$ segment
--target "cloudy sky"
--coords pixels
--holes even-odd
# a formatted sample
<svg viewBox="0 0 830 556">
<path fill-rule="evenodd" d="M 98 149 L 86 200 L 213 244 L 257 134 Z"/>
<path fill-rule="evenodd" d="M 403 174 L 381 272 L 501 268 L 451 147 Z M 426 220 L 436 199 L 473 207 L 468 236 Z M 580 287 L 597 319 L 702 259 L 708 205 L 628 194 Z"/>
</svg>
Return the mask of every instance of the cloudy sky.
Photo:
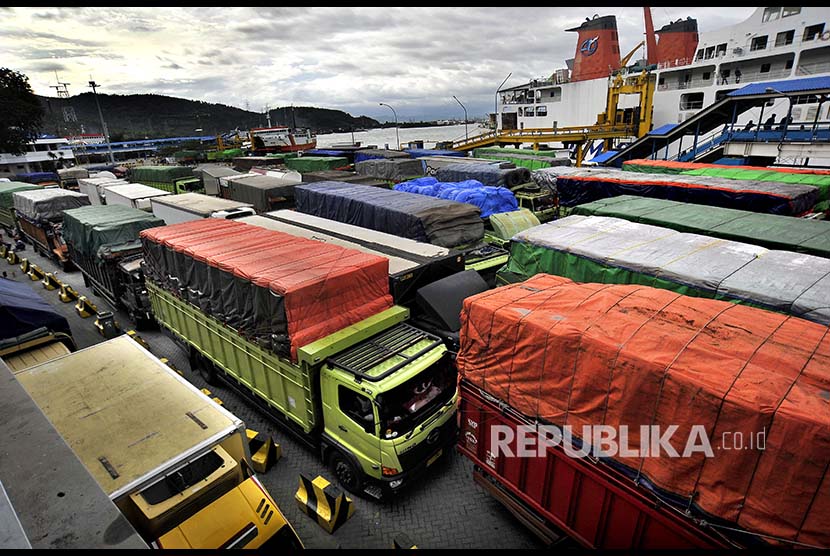
<svg viewBox="0 0 830 556">
<path fill-rule="evenodd" d="M 643 8 L 534 7 L 530 8 L 321 8 L 299 7 L 273 8 L 109 8 L 103 7 L 81 8 L 0 7 L 0 64 L 25 73 L 37 94 L 54 96 L 55 70 L 73 95 L 86 91 L 90 75 L 101 85 L 100 92 L 117 94 L 155 93 L 226 104 L 261 112 L 265 104 L 327 107 L 386 120 L 392 113 L 378 102 L 394 105 L 400 120 L 464 117 L 453 95 L 466 105 L 470 118 L 493 110 L 495 88 L 512 72 L 508 86 L 549 75 L 575 54 L 576 34 L 564 32 L 594 14 L 617 16 L 622 53 L 630 51 L 643 37 Z M 680 8 L 652 7 L 655 29 L 673 19 L 689 16 L 696 18 L 701 32 L 717 29 L 749 18 L 755 8 Z"/>
</svg>

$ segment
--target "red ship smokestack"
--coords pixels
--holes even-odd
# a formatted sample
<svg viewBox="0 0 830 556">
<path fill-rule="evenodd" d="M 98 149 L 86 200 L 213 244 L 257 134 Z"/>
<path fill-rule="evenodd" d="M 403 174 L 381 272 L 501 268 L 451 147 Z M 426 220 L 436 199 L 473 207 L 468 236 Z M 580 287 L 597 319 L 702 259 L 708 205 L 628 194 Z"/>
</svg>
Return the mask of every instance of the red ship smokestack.
<svg viewBox="0 0 830 556">
<path fill-rule="evenodd" d="M 690 18 L 669 23 L 657 31 L 658 38 L 657 49 L 657 62 L 662 67 L 670 67 L 689 64 L 693 61 L 699 40 L 697 20 Z M 649 52 L 649 61 L 651 56 Z"/>
<path fill-rule="evenodd" d="M 611 72 L 620 68 L 620 59 L 619 42 L 615 15 L 599 17 L 595 15 L 593 19 L 587 19 L 580 27 L 566 30 L 579 32 L 572 76 L 572 81 L 589 80 L 608 76 Z"/>
</svg>

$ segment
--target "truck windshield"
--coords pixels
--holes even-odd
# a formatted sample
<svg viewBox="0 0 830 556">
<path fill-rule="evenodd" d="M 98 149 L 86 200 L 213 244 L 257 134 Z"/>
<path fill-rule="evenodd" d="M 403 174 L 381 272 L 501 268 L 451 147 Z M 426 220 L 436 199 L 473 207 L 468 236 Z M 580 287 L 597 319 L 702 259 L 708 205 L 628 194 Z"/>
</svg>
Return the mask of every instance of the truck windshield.
<svg viewBox="0 0 830 556">
<path fill-rule="evenodd" d="M 457 386 L 456 373 L 449 354 L 445 354 L 438 362 L 402 384 L 376 397 L 379 407 L 382 437 L 388 439 L 410 432 L 424 418 L 451 399 Z"/>
</svg>

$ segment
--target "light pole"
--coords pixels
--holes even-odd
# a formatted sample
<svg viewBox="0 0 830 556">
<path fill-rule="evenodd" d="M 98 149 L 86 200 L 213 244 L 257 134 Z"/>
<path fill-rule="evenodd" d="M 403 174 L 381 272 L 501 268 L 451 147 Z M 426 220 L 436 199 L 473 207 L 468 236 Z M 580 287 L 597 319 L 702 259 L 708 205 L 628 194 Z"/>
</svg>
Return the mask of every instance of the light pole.
<svg viewBox="0 0 830 556">
<path fill-rule="evenodd" d="M 396 129 L 396 137 L 397 145 L 396 150 L 400 150 L 400 144 L 398 128 L 398 122 L 396 113 L 393 107 L 385 103 L 380 102 L 379 105 L 389 107 L 392 111 L 395 119 Z"/>
<path fill-rule="evenodd" d="M 453 97 L 459 104 L 463 108 L 465 116 L 465 122 L 464 120 L 465 126 L 465 139 L 469 139 L 467 128 L 467 114 L 466 107 L 459 101 L 455 95 L 453 95 Z"/>
<path fill-rule="evenodd" d="M 99 101 L 97 96 L 97 92 L 96 88 L 98 85 L 94 80 L 90 80 L 89 85 L 93 90 L 94 95 L 105 139 L 107 143 L 108 150 L 110 162 L 111 164 L 115 164 L 114 158 L 112 150 L 109 136 L 108 131 L 102 112 Z"/>
<path fill-rule="evenodd" d="M 500 90 L 512 75 L 511 71 L 501 84 L 500 84 L 495 93 L 494 106 L 494 120 L 495 130 L 498 131 L 498 94 Z"/>
</svg>

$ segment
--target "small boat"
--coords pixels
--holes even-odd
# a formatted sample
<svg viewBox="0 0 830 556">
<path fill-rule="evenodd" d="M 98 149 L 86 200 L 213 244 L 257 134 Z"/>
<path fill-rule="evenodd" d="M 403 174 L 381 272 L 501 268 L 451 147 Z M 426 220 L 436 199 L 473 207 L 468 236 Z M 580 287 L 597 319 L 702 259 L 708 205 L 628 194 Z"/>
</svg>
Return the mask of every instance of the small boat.
<svg viewBox="0 0 830 556">
<path fill-rule="evenodd" d="M 308 129 L 294 129 L 293 131 L 288 127 L 268 127 L 251 129 L 250 134 L 251 148 L 256 154 L 265 153 L 276 153 L 302 151 L 316 148 L 316 136 Z"/>
</svg>

